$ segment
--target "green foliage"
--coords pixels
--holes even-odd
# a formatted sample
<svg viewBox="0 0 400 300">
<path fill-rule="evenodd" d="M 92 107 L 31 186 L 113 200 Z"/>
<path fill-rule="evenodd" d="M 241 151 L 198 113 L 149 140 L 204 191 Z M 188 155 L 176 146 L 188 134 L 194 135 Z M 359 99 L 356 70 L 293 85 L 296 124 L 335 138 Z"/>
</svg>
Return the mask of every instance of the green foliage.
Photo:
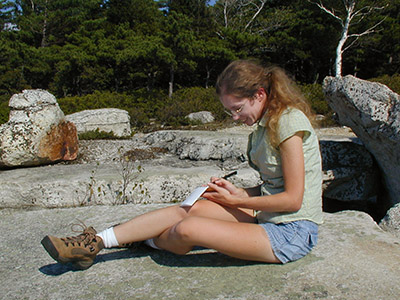
<svg viewBox="0 0 400 300">
<path fill-rule="evenodd" d="M 387 86 L 396 93 L 399 94 L 400 94 L 400 74 L 395 74 L 391 76 L 387 75 L 385 75 L 375 78 L 370 79 L 370 81 L 377 82 L 381 83 Z"/>
<path fill-rule="evenodd" d="M 167 101 L 164 109 L 159 111 L 157 115 L 158 118 L 163 124 L 171 126 L 185 125 L 189 125 L 189 120 L 184 117 L 193 112 L 204 111 L 210 111 L 214 116 L 217 121 L 225 120 L 227 116 L 224 112 L 223 107 L 216 94 L 215 89 L 211 88 L 206 89 L 206 88 L 195 87 L 193 88 L 187 88 L 181 89 L 175 92 L 172 98 Z"/>
<path fill-rule="evenodd" d="M 110 92 L 102 92 L 98 91 L 88 95 L 62 98 L 58 100 L 60 106 L 65 114 L 69 114 L 80 111 L 89 109 L 108 108 L 119 108 L 128 111 L 131 121 L 131 126 L 141 128 L 149 125 L 150 119 L 154 119 L 160 123 L 169 126 L 174 126 L 189 125 L 189 121 L 185 116 L 193 112 L 206 110 L 212 112 L 218 122 L 224 120 L 228 117 L 224 112 L 222 105 L 218 99 L 214 88 L 205 88 L 196 87 L 192 88 L 184 88 L 175 92 L 172 98 L 168 98 L 162 91 L 154 92 L 156 91 L 149 92 L 143 89 L 130 94 Z"/>
<path fill-rule="evenodd" d="M 0 124 L 6 123 L 8 121 L 9 117 L 9 111 L 10 111 L 8 106 L 8 102 L 9 98 L 8 95 L 4 95 L 0 96 Z"/>
<path fill-rule="evenodd" d="M 79 140 L 91 140 L 110 139 L 120 139 L 114 135 L 113 132 L 109 132 L 101 131 L 97 128 L 96 130 L 92 131 L 88 131 L 84 133 L 80 133 L 78 136 Z"/>
<path fill-rule="evenodd" d="M 334 113 L 328 104 L 323 93 L 322 86 L 323 85 L 315 83 L 313 84 L 301 84 L 299 85 L 302 92 L 309 104 L 310 104 L 312 109 L 315 114 L 325 116 L 321 120 L 317 121 L 317 125 L 321 127 L 327 127 L 337 125 L 336 121 L 332 118 Z"/>
<path fill-rule="evenodd" d="M 110 0 L 106 2 L 107 11 L 106 9 L 107 20 L 112 24 L 128 24 L 130 29 L 141 34 L 149 35 L 152 34 L 160 29 L 160 21 L 162 18 L 162 12 L 158 8 L 156 1 L 140 0 Z"/>
<path fill-rule="evenodd" d="M 153 91 L 149 92 L 144 89 L 128 94 L 127 93 L 105 92 L 95 91 L 94 93 L 83 96 L 68 97 L 57 99 L 60 107 L 66 115 L 69 114 L 89 109 L 110 108 L 117 108 L 126 110 L 130 114 L 131 126 L 139 128 L 149 124 L 149 118 L 154 118 L 156 112 L 164 106 L 166 95 L 160 91 Z"/>
<path fill-rule="evenodd" d="M 303 94 L 310 104 L 313 111 L 317 114 L 325 115 L 325 116 L 329 115 L 333 112 L 332 111 L 327 102 L 323 93 L 322 86 L 321 84 L 302 84 L 304 85 L 300 85 L 301 90 Z"/>
<path fill-rule="evenodd" d="M 139 127 L 146 125 L 155 117 L 166 124 L 186 124 L 185 115 L 193 111 L 211 110 L 219 121 L 224 118 L 221 108 L 210 90 L 193 88 L 197 86 L 208 88 L 214 84 L 217 76 L 230 61 L 241 58 L 252 58 L 282 66 L 303 83 L 319 82 L 330 73 L 341 26 L 334 18 L 330 18 L 316 6 L 307 1 L 267 1 L 260 12 L 251 0 L 246 6 L 243 1 L 217 1 L 214 6 L 208 6 L 205 0 L 176 0 L 172 1 L 132 0 L 34 0 L 0 1 L 0 122 L 5 121 L 9 112 L 6 103 L 13 93 L 18 93 L 27 88 L 40 88 L 48 90 L 58 98 L 65 113 L 95 108 L 114 107 L 127 110 L 132 118 L 132 126 Z M 362 23 L 353 27 L 354 32 L 371 27 L 385 16 L 385 20 L 375 33 L 364 37 L 346 53 L 342 73 L 351 73 L 363 78 L 369 78 L 399 73 L 400 58 L 399 29 L 400 0 L 364 0 L 356 3 L 363 6 L 388 5 L 384 10 L 377 10 L 375 15 L 367 16 Z M 326 103 L 319 98 L 316 87 L 306 86 L 306 93 L 311 97 L 314 110 L 320 113 L 329 113 Z M 338 1 L 328 1 L 340 5 Z"/>
</svg>

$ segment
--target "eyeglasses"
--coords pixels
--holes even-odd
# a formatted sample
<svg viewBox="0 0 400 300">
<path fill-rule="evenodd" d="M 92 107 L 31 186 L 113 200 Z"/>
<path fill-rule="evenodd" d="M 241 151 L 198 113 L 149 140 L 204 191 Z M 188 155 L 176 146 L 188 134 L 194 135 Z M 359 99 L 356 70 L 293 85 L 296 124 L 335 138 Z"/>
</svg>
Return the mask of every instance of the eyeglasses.
<svg viewBox="0 0 400 300">
<path fill-rule="evenodd" d="M 225 109 L 225 114 L 226 112 L 229 116 L 233 117 L 234 116 L 238 116 L 240 114 L 244 107 L 246 103 L 246 102 L 237 109 L 232 111 L 228 110 Z"/>
</svg>

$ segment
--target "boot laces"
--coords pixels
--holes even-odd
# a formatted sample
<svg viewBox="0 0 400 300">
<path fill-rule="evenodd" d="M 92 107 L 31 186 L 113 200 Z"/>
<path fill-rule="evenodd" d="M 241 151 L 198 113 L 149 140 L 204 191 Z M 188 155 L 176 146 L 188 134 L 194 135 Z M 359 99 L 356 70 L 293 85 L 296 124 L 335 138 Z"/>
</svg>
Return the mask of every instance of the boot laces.
<svg viewBox="0 0 400 300">
<path fill-rule="evenodd" d="M 72 224 L 70 229 L 74 232 L 82 232 L 82 233 L 76 236 L 61 238 L 61 239 L 65 244 L 67 247 L 70 243 L 73 246 L 77 246 L 75 245 L 82 246 L 82 244 L 85 248 L 89 246 L 91 252 L 95 250 L 95 248 L 92 244 L 97 242 L 95 229 L 92 227 L 87 227 L 82 221 L 81 224 Z M 74 230 L 75 225 L 76 226 L 80 227 L 81 230 Z"/>
</svg>

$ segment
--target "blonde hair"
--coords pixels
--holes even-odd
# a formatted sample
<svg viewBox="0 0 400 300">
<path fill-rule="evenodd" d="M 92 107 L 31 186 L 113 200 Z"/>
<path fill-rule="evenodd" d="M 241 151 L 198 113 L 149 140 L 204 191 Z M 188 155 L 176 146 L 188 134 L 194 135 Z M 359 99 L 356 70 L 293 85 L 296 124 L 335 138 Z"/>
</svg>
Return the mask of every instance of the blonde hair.
<svg viewBox="0 0 400 300">
<path fill-rule="evenodd" d="M 267 120 L 266 125 L 271 143 L 275 148 L 279 145 L 278 135 L 278 122 L 281 115 L 286 108 L 291 107 L 301 110 L 309 119 L 312 123 L 314 120 L 314 115 L 308 103 L 295 83 L 286 73 L 282 68 L 276 66 L 264 67 L 254 61 L 244 60 L 239 60 L 230 63 L 220 75 L 217 80 L 216 87 L 217 94 L 220 96 L 225 95 L 231 95 L 240 98 L 250 98 L 254 96 L 259 88 L 264 88 L 268 98 L 267 103 Z"/>
</svg>

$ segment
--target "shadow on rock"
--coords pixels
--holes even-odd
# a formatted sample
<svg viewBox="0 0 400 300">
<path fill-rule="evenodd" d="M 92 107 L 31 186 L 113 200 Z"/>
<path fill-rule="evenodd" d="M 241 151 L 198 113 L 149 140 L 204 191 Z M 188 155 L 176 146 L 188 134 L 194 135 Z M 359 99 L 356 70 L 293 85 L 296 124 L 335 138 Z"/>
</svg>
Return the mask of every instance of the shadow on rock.
<svg viewBox="0 0 400 300">
<path fill-rule="evenodd" d="M 133 250 L 129 249 L 102 254 L 99 254 L 94 261 L 94 265 L 103 262 L 124 259 L 133 259 L 147 256 L 155 262 L 160 265 L 174 267 L 233 267 L 254 265 L 263 263 L 242 260 L 233 258 L 209 249 L 198 248 L 186 255 L 177 255 L 167 251 L 162 251 L 151 249 L 146 247 Z M 65 274 L 63 273 L 82 271 L 76 269 L 70 264 L 53 263 L 39 268 L 40 272 L 46 275 L 53 276 L 59 276 Z"/>
<path fill-rule="evenodd" d="M 254 265 L 263 263 L 242 260 L 233 258 L 217 252 L 207 249 L 208 252 L 200 251 L 193 251 L 188 254 L 184 255 L 177 255 L 170 252 L 153 250 L 148 251 L 149 257 L 155 262 L 160 265 L 174 267 L 232 267 Z"/>
<path fill-rule="evenodd" d="M 136 251 L 134 252 L 129 249 L 124 249 L 126 250 L 112 252 L 108 253 L 102 254 L 97 255 L 93 265 L 103 262 L 116 260 L 133 258 L 137 257 L 146 256 Z M 58 276 L 68 272 L 73 272 L 82 271 L 75 268 L 69 263 L 67 264 L 56 263 L 50 264 L 39 268 L 39 271 L 46 275 L 53 276 Z"/>
<path fill-rule="evenodd" d="M 71 267 L 69 264 L 54 263 L 52 264 L 46 265 L 42 267 L 39 268 L 39 271 L 42 273 L 46 275 L 53 276 L 59 276 L 65 273 L 72 271 L 77 271 Z"/>
</svg>

